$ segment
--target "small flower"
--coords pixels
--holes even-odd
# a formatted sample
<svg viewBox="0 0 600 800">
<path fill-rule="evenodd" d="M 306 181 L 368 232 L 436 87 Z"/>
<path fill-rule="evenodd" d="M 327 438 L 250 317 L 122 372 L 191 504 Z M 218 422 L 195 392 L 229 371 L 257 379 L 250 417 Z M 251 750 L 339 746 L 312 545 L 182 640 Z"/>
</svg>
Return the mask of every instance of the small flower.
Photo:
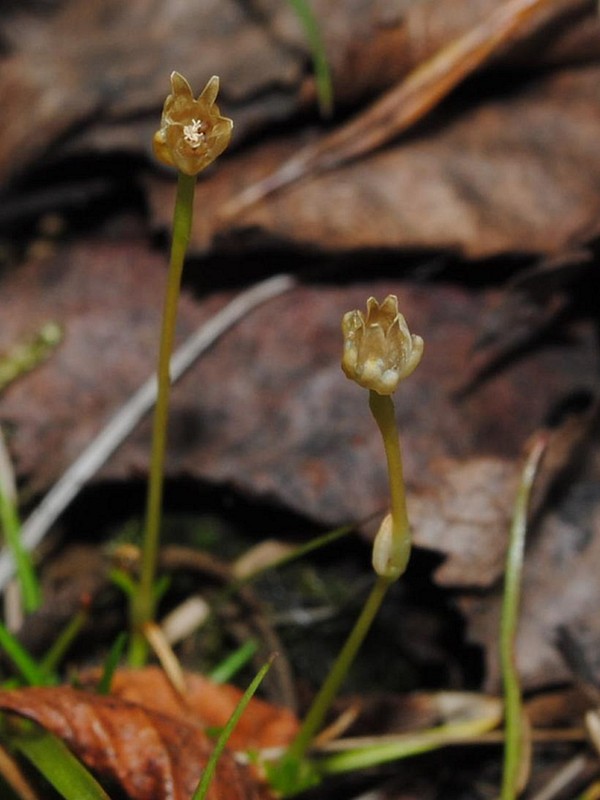
<svg viewBox="0 0 600 800">
<path fill-rule="evenodd" d="M 388 295 L 380 305 L 373 296 L 368 299 L 366 316 L 360 311 L 356 310 L 345 313 L 342 322 L 342 330 L 344 338 L 344 351 L 342 361 L 342 368 L 347 377 L 362 386 L 383 395 L 392 395 L 401 380 L 411 374 L 421 360 L 424 342 L 420 336 L 411 335 L 403 315 L 398 310 L 398 301 L 396 295 Z"/>
<path fill-rule="evenodd" d="M 200 172 L 219 156 L 226 148 L 230 141 L 233 124 L 232 120 L 221 116 L 215 101 L 219 88 L 219 78 L 215 76 L 211 77 L 198 99 L 194 99 L 191 87 L 185 78 L 174 71 L 171 75 L 172 93 L 168 95 L 163 108 L 160 130 L 153 136 L 153 146 L 156 157 L 165 164 L 176 167 L 182 173 L 192 176 Z"/>
</svg>

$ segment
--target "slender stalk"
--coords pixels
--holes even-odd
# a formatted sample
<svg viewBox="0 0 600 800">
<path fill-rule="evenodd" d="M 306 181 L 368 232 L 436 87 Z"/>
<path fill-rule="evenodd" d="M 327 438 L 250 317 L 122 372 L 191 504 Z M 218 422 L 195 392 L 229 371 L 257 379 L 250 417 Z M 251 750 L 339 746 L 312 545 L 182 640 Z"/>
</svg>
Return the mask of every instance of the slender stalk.
<svg viewBox="0 0 600 800">
<path fill-rule="evenodd" d="M 407 511 L 403 469 L 398 430 L 395 418 L 395 411 L 392 398 L 388 395 L 381 395 L 371 390 L 369 394 L 369 406 L 382 435 L 388 470 L 392 524 L 391 546 L 388 557 L 389 565 L 389 577 L 397 578 L 404 572 L 409 558 L 411 545 L 410 528 Z"/>
<path fill-rule="evenodd" d="M 502 608 L 500 639 L 500 652 L 504 692 L 505 714 L 505 742 L 501 800 L 513 800 L 517 797 L 519 780 L 523 757 L 522 716 L 522 701 L 519 677 L 516 664 L 515 644 L 518 620 L 528 510 L 531 492 L 538 467 L 546 445 L 546 437 L 540 437 L 534 443 L 527 457 L 519 485 L 512 522 L 508 549 Z"/>
<path fill-rule="evenodd" d="M 196 176 L 189 176 L 179 172 L 173 224 L 173 233 L 165 299 L 164 303 L 157 375 L 157 398 L 154 413 L 152 443 L 146 513 L 146 521 L 142 553 L 139 583 L 132 599 L 131 608 L 132 635 L 129 659 L 131 666 L 139 666 L 146 661 L 148 646 L 142 632 L 144 625 L 153 619 L 155 608 L 154 584 L 158 552 L 164 480 L 164 471 L 170 391 L 171 384 L 169 366 L 174 343 L 177 312 L 183 266 L 191 231 Z"/>
<path fill-rule="evenodd" d="M 379 574 L 376 582 L 355 625 L 338 656 L 330 672 L 313 703 L 296 738 L 289 749 L 287 756 L 291 759 L 301 760 L 321 725 L 327 712 L 351 666 L 361 645 L 369 630 L 388 589 L 404 570 L 410 551 L 410 532 L 406 506 L 402 461 L 393 402 L 390 396 L 385 396 L 370 390 L 370 408 L 382 434 L 388 469 L 391 500 L 392 526 L 392 543 L 390 561 L 393 567 L 388 574 Z"/>
<path fill-rule="evenodd" d="M 403 468 L 393 401 L 390 395 L 382 395 L 370 390 L 369 397 L 369 406 L 382 434 L 388 469 L 392 515 L 394 519 L 395 526 L 404 533 L 409 529 L 404 483 Z"/>
<path fill-rule="evenodd" d="M 301 760 L 305 754 L 314 737 L 321 727 L 325 716 L 352 664 L 361 645 L 364 640 L 381 605 L 387 591 L 393 581 L 387 578 L 379 576 L 351 632 L 305 718 L 298 734 L 289 749 L 286 758 Z"/>
</svg>

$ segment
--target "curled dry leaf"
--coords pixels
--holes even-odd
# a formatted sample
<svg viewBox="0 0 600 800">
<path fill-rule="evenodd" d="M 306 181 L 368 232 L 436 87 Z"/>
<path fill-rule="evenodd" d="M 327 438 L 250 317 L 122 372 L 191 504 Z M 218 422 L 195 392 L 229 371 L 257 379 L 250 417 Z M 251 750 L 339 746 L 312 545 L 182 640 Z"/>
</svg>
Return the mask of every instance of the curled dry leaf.
<svg viewBox="0 0 600 800">
<path fill-rule="evenodd" d="M 260 182 L 250 187 L 229 203 L 225 210 L 226 215 L 234 215 L 275 191 L 309 175 L 337 167 L 351 160 L 372 152 L 417 122 L 467 76 L 477 69 L 537 16 L 544 20 L 548 6 L 561 10 L 553 0 L 510 0 L 497 6 L 488 16 L 416 69 L 396 87 L 392 89 L 354 120 L 312 145 L 308 146 L 282 165 L 280 169 Z"/>
<path fill-rule="evenodd" d="M 227 684 L 217 684 L 202 675 L 186 672 L 185 676 L 186 692 L 184 696 L 178 694 L 163 671 L 155 666 L 137 670 L 119 670 L 115 673 L 111 687 L 111 694 L 126 701 L 133 702 L 147 709 L 203 727 L 222 727 L 227 721 L 244 693 L 235 686 Z M 286 746 L 291 741 L 298 729 L 298 721 L 290 711 L 276 707 L 258 698 L 253 698 L 229 740 L 228 749 L 239 750 Z M 81 676 L 84 685 L 91 681 L 96 683 L 98 676 L 96 672 L 90 672 Z"/>
<path fill-rule="evenodd" d="M 92 770 L 117 782 L 132 800 L 189 800 L 213 749 L 213 740 L 197 725 L 144 707 L 118 697 L 102 696 L 66 687 L 39 688 L 33 687 L 0 693 L 0 709 L 31 719 L 63 740 L 76 755 Z M 270 800 L 272 794 L 252 770 L 237 762 L 230 751 L 226 750 L 221 757 L 207 796 L 208 800 Z"/>
</svg>

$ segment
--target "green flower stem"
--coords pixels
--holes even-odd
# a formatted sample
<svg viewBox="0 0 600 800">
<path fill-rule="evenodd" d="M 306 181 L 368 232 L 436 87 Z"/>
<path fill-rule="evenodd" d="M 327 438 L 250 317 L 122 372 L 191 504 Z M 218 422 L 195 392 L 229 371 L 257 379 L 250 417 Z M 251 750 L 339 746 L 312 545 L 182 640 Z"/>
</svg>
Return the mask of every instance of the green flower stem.
<svg viewBox="0 0 600 800">
<path fill-rule="evenodd" d="M 349 670 L 363 641 L 369 630 L 388 589 L 405 569 L 410 549 L 410 535 L 406 504 L 401 454 L 393 402 L 390 397 L 370 391 L 370 408 L 382 434 L 386 456 L 389 476 L 393 525 L 393 543 L 392 547 L 393 571 L 388 575 L 379 575 L 375 584 L 355 625 L 311 707 L 296 738 L 289 749 L 286 759 L 301 761 L 314 737 L 320 728 L 327 712 Z"/>
<path fill-rule="evenodd" d="M 159 544 L 164 478 L 164 470 L 170 390 L 170 379 L 169 366 L 174 344 L 178 302 L 184 261 L 190 237 L 196 176 L 189 176 L 180 172 L 178 176 L 177 194 L 174 213 L 173 234 L 163 314 L 157 375 L 158 389 L 153 421 L 153 431 L 146 513 L 146 523 L 141 558 L 140 579 L 132 599 L 131 608 L 132 640 L 128 659 L 132 666 L 141 666 L 147 658 L 148 646 L 142 632 L 144 625 L 153 619 L 155 608 L 155 598 L 154 585 Z"/>
<path fill-rule="evenodd" d="M 538 467 L 546 445 L 546 437 L 539 437 L 534 443 L 527 457 L 519 485 L 510 533 L 502 607 L 500 641 L 500 652 L 504 692 L 505 714 L 505 745 L 501 800 L 514 800 L 518 794 L 518 784 L 523 755 L 522 726 L 522 702 L 520 685 L 516 662 L 515 644 L 518 620 L 528 510 L 531 492 Z"/>
<path fill-rule="evenodd" d="M 361 645 L 366 636 L 379 609 L 389 587 L 394 582 L 387 578 L 379 576 L 368 598 L 354 627 L 345 643 L 303 722 L 300 731 L 287 752 L 286 759 L 300 761 L 304 756 L 313 739 L 321 727 L 326 714 L 350 668 Z"/>
<path fill-rule="evenodd" d="M 398 578 L 405 570 L 410 553 L 411 542 L 410 529 L 407 510 L 403 469 L 399 438 L 393 401 L 390 395 L 381 395 L 371 389 L 369 393 L 369 403 L 370 409 L 382 435 L 387 462 L 389 480 L 392 524 L 392 543 L 389 556 L 390 572 L 390 577 Z"/>
</svg>

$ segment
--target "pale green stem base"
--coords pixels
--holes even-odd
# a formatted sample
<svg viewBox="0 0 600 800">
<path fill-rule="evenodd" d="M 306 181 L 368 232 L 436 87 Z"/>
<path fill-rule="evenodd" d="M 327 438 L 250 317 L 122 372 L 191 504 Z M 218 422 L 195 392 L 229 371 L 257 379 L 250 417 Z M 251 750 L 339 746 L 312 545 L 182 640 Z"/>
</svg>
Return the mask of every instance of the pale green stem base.
<svg viewBox="0 0 600 800">
<path fill-rule="evenodd" d="M 164 478 L 164 471 L 170 391 L 169 364 L 174 345 L 178 303 L 184 260 L 190 238 L 196 177 L 179 173 L 173 225 L 173 234 L 165 298 L 164 302 L 157 374 L 158 389 L 153 421 L 152 447 L 147 499 L 146 521 L 141 558 L 140 579 L 132 598 L 130 611 L 132 635 L 129 657 L 130 666 L 142 666 L 147 658 L 148 646 L 143 633 L 144 626 L 153 619 L 155 608 L 154 585 L 159 544 Z"/>
</svg>

